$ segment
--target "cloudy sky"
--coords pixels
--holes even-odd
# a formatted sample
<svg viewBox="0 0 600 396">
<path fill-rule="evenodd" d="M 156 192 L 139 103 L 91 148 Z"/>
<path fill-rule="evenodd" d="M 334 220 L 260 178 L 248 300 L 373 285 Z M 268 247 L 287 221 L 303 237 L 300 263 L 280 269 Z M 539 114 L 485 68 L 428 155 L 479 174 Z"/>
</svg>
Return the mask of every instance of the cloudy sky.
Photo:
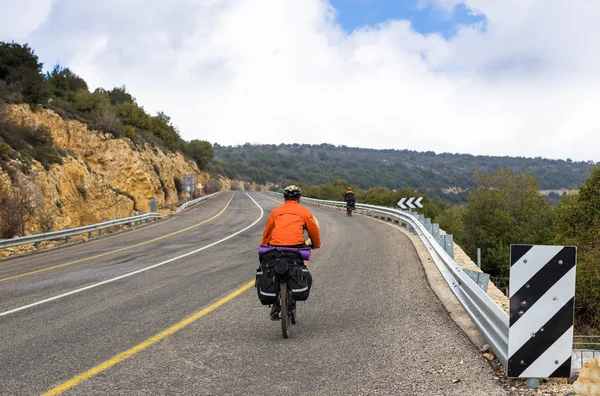
<svg viewBox="0 0 600 396">
<path fill-rule="evenodd" d="M 537 0 L 23 0 L 0 0 L 0 41 L 29 42 L 48 69 L 57 62 L 72 69 L 86 80 L 91 88 L 125 86 L 149 112 L 165 111 L 186 140 L 197 138 L 225 145 L 249 143 L 328 143 L 362 147 L 408 149 L 426 151 L 555 158 L 600 161 L 600 50 L 599 1 Z"/>
</svg>

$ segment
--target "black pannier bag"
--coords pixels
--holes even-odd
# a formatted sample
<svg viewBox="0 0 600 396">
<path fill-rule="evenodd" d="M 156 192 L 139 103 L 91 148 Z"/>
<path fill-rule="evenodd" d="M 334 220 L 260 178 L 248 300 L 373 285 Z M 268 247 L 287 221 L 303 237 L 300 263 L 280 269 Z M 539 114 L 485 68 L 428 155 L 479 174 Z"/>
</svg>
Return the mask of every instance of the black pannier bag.
<svg viewBox="0 0 600 396">
<path fill-rule="evenodd" d="M 307 300 L 309 296 L 312 283 L 312 277 L 310 273 L 307 268 L 303 265 L 295 265 L 294 267 L 290 268 L 289 273 L 290 279 L 289 283 L 293 298 L 297 301 L 302 301 Z"/>
<path fill-rule="evenodd" d="M 258 297 L 262 305 L 271 305 L 277 303 L 277 297 L 280 288 L 278 279 L 276 279 L 274 267 L 267 263 L 261 263 L 259 268 L 256 271 L 256 280 L 255 285 L 257 289 Z"/>
<path fill-rule="evenodd" d="M 277 302 L 277 295 L 280 289 L 277 270 L 281 271 L 288 267 L 288 274 L 290 278 L 290 287 L 292 291 L 293 298 L 298 301 L 302 301 L 307 299 L 309 295 L 312 282 L 312 277 L 304 265 L 301 257 L 296 252 L 274 250 L 260 255 L 260 266 L 257 272 L 255 285 L 256 285 L 259 299 L 263 305 L 270 305 Z"/>
</svg>

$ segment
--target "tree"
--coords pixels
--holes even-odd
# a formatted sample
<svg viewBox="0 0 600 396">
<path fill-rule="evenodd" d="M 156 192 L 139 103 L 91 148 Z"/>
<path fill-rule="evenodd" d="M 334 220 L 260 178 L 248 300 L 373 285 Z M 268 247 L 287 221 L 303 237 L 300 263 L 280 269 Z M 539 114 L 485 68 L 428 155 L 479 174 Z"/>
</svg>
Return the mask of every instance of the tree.
<svg viewBox="0 0 600 396">
<path fill-rule="evenodd" d="M 185 153 L 194 160 L 200 169 L 205 169 L 209 161 L 213 158 L 214 154 L 214 150 L 212 146 L 209 142 L 195 139 L 185 145 Z"/>
<path fill-rule="evenodd" d="M 585 333 L 596 331 L 600 331 L 600 198 L 600 167 L 596 167 L 591 170 L 590 175 L 581 187 L 578 194 L 572 195 L 564 195 L 555 211 L 555 224 L 556 238 L 555 243 L 562 245 L 574 245 L 578 247 L 577 280 L 575 304 L 577 324 L 581 331 Z"/>
<path fill-rule="evenodd" d="M 135 98 L 127 92 L 125 85 L 120 87 L 116 87 L 111 90 L 107 92 L 107 97 L 108 96 L 112 105 L 126 104 L 136 104 Z"/>
<path fill-rule="evenodd" d="M 50 88 L 42 72 L 43 64 L 38 59 L 34 52 L 27 44 L 23 45 L 12 43 L 0 42 L 0 80 L 3 80 L 5 85 L 4 89 L 6 97 L 3 99 L 9 99 L 16 102 L 23 101 L 30 104 L 46 104 L 50 96 Z"/>
<path fill-rule="evenodd" d="M 470 257 L 475 257 L 477 248 L 481 248 L 483 256 L 483 269 L 495 276 L 507 276 L 510 267 L 509 262 L 510 245 L 523 243 L 536 244 L 543 244 L 552 241 L 552 223 L 550 207 L 545 199 L 539 192 L 539 184 L 533 176 L 523 171 L 515 174 L 507 169 L 497 171 L 493 174 L 484 174 L 475 172 L 475 179 L 479 182 L 479 187 L 469 195 L 469 200 L 462 217 L 464 230 L 459 242 Z"/>
<path fill-rule="evenodd" d="M 72 102 L 76 92 L 81 90 L 88 91 L 88 87 L 87 83 L 68 68 L 63 68 L 57 64 L 52 71 L 47 74 L 47 79 L 51 86 L 54 95 L 64 100 Z"/>
<path fill-rule="evenodd" d="M 451 206 L 442 211 L 437 215 L 432 222 L 439 223 L 439 227 L 447 233 L 452 234 L 459 239 L 464 234 L 464 230 L 463 219 L 465 208 L 464 206 Z"/>
</svg>

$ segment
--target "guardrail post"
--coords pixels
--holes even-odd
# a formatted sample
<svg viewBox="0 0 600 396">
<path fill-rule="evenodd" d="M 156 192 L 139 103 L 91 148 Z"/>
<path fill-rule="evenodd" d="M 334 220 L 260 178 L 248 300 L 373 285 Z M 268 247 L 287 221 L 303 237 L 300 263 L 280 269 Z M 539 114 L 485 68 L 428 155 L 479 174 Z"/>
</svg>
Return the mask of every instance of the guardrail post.
<svg viewBox="0 0 600 396">
<path fill-rule="evenodd" d="M 91 239 L 92 239 L 92 231 L 89 231 L 88 234 L 88 240 Z"/>
<path fill-rule="evenodd" d="M 445 249 L 444 235 L 441 235 L 441 234 L 437 236 L 436 239 L 439 245 Z"/>
<path fill-rule="evenodd" d="M 444 235 L 444 248 L 445 250 L 452 259 L 454 259 L 454 252 L 453 235 L 451 234 L 447 234 L 449 235 Z"/>
<path fill-rule="evenodd" d="M 432 225 L 430 217 L 425 219 L 425 224 L 424 224 L 427 230 L 431 235 L 432 233 Z"/>
<path fill-rule="evenodd" d="M 528 378 L 527 381 L 527 385 L 529 389 L 538 389 L 539 387 L 539 379 L 537 378 Z"/>
<path fill-rule="evenodd" d="M 36 250 L 39 249 L 40 242 L 35 242 L 34 245 L 34 247 Z"/>
<path fill-rule="evenodd" d="M 69 236 L 65 236 L 65 244 L 67 244 L 69 240 Z"/>
<path fill-rule="evenodd" d="M 432 226 L 432 235 L 437 241 L 439 238 L 440 233 L 439 230 L 439 224 L 437 223 L 433 223 Z"/>
</svg>

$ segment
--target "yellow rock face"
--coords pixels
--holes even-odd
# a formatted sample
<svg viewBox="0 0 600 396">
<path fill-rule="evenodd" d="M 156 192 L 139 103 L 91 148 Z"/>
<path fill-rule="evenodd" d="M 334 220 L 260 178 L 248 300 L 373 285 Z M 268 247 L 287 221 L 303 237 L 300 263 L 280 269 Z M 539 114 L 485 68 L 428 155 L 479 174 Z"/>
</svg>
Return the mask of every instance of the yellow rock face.
<svg viewBox="0 0 600 396">
<path fill-rule="evenodd" d="M 182 179 L 183 174 L 196 174 L 196 183 L 205 184 L 210 177 L 207 172 L 200 171 L 193 161 L 188 161 L 179 153 L 166 152 L 158 148 L 153 148 L 146 144 L 135 144 L 127 139 L 115 139 L 112 135 L 88 129 L 87 125 L 73 120 L 65 120 L 51 110 L 41 108 L 33 113 L 27 105 L 12 105 L 8 107 L 8 115 L 16 122 L 34 126 L 45 126 L 50 130 L 56 147 L 68 150 L 75 155 L 64 158 L 63 165 L 54 165 L 47 171 L 38 163 L 34 163 L 34 170 L 29 174 L 17 173 L 18 183 L 0 169 L 0 198 L 15 196 L 17 191 L 25 191 L 23 195 L 34 201 L 35 213 L 27 222 L 26 234 L 63 229 L 150 211 L 150 198 L 156 199 L 158 207 L 162 213 L 178 207 L 179 199 L 175 186 L 175 178 Z M 220 188 L 244 190 L 244 183 L 223 178 Z M 261 190 L 258 186 L 252 185 L 251 190 Z"/>
<path fill-rule="evenodd" d="M 85 124 L 72 120 L 64 120 L 50 109 L 40 109 L 34 113 L 25 105 L 15 105 L 10 107 L 10 114 L 15 121 L 37 126 L 46 126 L 50 131 L 54 139 L 54 145 L 73 152 L 88 164 L 92 171 L 103 178 L 106 183 L 115 189 L 127 193 L 134 197 L 137 211 L 149 212 L 151 198 L 156 199 L 158 206 L 176 204 L 179 200 L 175 186 L 174 178 L 182 179 L 182 174 L 195 174 L 197 183 L 204 183 L 210 177 L 207 173 L 199 170 L 193 161 L 188 161 L 179 153 L 165 152 L 158 148 L 153 148 L 146 144 L 136 145 L 128 139 L 116 139 L 110 134 L 89 130 Z"/>
<path fill-rule="evenodd" d="M 573 387 L 579 396 L 600 396 L 600 358 L 596 358 L 588 361 L 582 368 L 579 374 L 579 376 Z"/>
</svg>

